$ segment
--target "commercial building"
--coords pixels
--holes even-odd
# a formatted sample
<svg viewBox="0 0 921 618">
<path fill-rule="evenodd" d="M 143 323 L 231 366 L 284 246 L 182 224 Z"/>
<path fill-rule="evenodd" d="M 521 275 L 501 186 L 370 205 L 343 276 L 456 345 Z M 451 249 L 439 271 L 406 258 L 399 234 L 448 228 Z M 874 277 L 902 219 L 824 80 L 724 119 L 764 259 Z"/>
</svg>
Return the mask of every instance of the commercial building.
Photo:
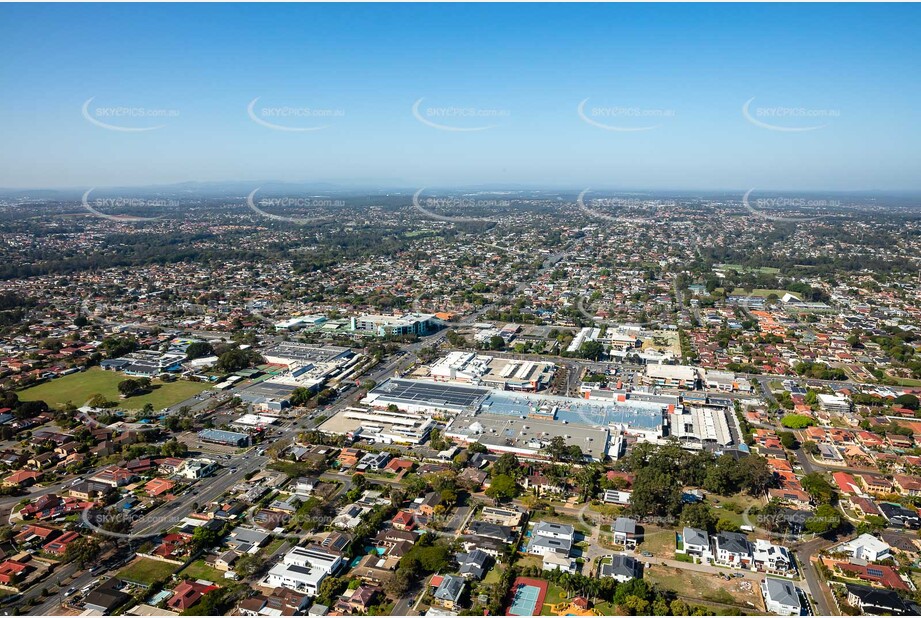
<svg viewBox="0 0 921 618">
<path fill-rule="evenodd" d="M 204 429 L 198 433 L 199 440 L 205 442 L 230 446 L 243 447 L 248 446 L 250 441 L 249 434 L 215 429 Z"/>
<path fill-rule="evenodd" d="M 338 413 L 324 423 L 319 428 L 322 432 L 344 435 L 354 440 L 362 439 L 384 444 L 421 444 L 427 440 L 432 430 L 438 425 L 430 416 L 420 413 L 356 407 L 348 407 Z"/>
<path fill-rule="evenodd" d="M 503 390 L 528 391 L 538 391 L 548 386 L 556 370 L 556 366 L 550 362 L 527 361 L 499 358 L 468 352 L 455 351 L 450 353 L 431 365 L 430 374 L 432 380 L 440 382 L 452 382 L 486 386 Z"/>
<path fill-rule="evenodd" d="M 699 385 L 701 380 L 699 368 L 690 366 L 676 365 L 652 364 L 646 366 L 644 373 L 640 375 L 641 383 L 645 385 L 669 388 L 695 390 Z"/>
<path fill-rule="evenodd" d="M 435 331 L 441 326 L 441 322 L 432 314 L 409 313 L 400 316 L 376 315 L 364 315 L 351 318 L 350 327 L 351 331 L 369 333 L 383 337 L 387 336 L 424 335 Z"/>
<path fill-rule="evenodd" d="M 730 412 L 725 408 L 717 406 L 690 406 L 682 413 L 669 414 L 669 423 L 670 435 L 678 439 L 685 446 L 692 446 L 696 448 L 701 448 L 732 445 L 735 441 L 730 428 Z"/>
<path fill-rule="evenodd" d="M 313 316 L 297 316 L 274 324 L 275 330 L 279 332 L 284 331 L 294 331 L 309 327 L 314 327 L 319 326 L 326 322 L 327 318 L 321 315 Z"/>
<path fill-rule="evenodd" d="M 490 389 L 428 381 L 391 378 L 371 390 L 361 403 L 381 410 L 393 405 L 408 412 L 433 414 L 446 413 L 456 414 L 464 411 L 477 409 L 490 393 Z"/>
<path fill-rule="evenodd" d="M 350 348 L 338 346 L 327 346 L 315 345 L 298 342 L 281 342 L 263 352 L 263 356 L 269 363 L 289 366 L 294 365 L 303 366 L 330 363 L 340 359 L 349 358 L 355 354 Z"/>
</svg>

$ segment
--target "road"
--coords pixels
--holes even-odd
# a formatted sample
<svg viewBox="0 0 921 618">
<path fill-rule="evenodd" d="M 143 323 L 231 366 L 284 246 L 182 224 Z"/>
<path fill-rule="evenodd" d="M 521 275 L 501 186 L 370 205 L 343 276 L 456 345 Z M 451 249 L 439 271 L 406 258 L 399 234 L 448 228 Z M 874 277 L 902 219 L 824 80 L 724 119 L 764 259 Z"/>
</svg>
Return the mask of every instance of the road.
<svg viewBox="0 0 921 618">
<path fill-rule="evenodd" d="M 808 590 L 816 607 L 815 614 L 824 616 L 837 614 L 835 604 L 828 587 L 820 577 L 811 559 L 824 549 L 834 544 L 820 537 L 800 544 L 793 550 L 800 567 L 802 574 L 805 578 Z"/>
</svg>

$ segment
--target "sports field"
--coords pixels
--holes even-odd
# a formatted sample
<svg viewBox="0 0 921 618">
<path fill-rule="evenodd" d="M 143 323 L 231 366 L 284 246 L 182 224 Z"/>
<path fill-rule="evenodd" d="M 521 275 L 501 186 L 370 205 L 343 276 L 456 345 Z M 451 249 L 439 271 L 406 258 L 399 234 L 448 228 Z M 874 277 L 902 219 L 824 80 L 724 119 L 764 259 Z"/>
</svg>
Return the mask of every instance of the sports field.
<svg viewBox="0 0 921 618">
<path fill-rule="evenodd" d="M 100 394 L 109 400 L 117 402 L 117 407 L 130 410 L 140 409 L 150 402 L 157 411 L 189 398 L 208 388 L 208 384 L 181 380 L 169 383 L 153 380 L 150 392 L 121 400 L 116 386 L 127 377 L 123 374 L 94 367 L 86 371 L 54 379 L 39 385 L 18 392 L 19 399 L 25 401 L 44 400 L 50 407 L 60 407 L 69 402 L 82 407 L 93 395 Z"/>
</svg>

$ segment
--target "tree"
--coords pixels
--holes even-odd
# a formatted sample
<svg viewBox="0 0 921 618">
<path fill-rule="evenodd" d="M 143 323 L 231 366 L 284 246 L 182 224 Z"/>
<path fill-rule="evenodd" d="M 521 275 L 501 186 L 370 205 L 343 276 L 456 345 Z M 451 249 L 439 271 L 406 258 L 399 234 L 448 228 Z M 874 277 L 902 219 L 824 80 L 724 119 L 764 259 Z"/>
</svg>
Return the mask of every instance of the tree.
<svg viewBox="0 0 921 618">
<path fill-rule="evenodd" d="M 802 487 L 812 498 L 818 504 L 834 504 L 837 500 L 837 493 L 832 485 L 819 473 L 814 472 L 801 477 L 801 483 Z"/>
<path fill-rule="evenodd" d="M 394 598 L 399 598 L 408 593 L 413 583 L 411 574 L 408 569 L 397 569 L 394 573 L 384 584 L 385 593 Z"/>
<path fill-rule="evenodd" d="M 328 606 L 332 606 L 339 595 L 345 590 L 348 585 L 348 580 L 342 577 L 327 577 L 321 583 L 318 590 L 317 598 L 318 602 Z"/>
<path fill-rule="evenodd" d="M 898 397 L 893 401 L 894 405 L 915 411 L 919 410 L 919 398 L 912 394 L 905 394 Z"/>
<path fill-rule="evenodd" d="M 77 564 L 81 570 L 88 564 L 93 563 L 99 555 L 101 547 L 99 541 L 90 537 L 80 537 L 68 545 L 64 554 L 64 562 L 68 563 L 73 562 Z"/>
<path fill-rule="evenodd" d="M 140 384 L 137 380 L 129 378 L 120 382 L 117 386 L 117 388 L 121 396 L 126 398 L 131 396 L 140 390 Z"/>
<path fill-rule="evenodd" d="M 106 397 L 101 394 L 95 394 L 88 400 L 88 405 L 95 408 L 107 408 L 112 406 L 112 402 L 109 401 Z"/>
<path fill-rule="evenodd" d="M 603 357 L 604 353 L 604 345 L 597 341 L 587 341 L 582 343 L 578 351 L 578 353 L 581 358 L 597 361 Z"/>
<path fill-rule="evenodd" d="M 701 502 L 697 503 L 685 504 L 682 510 L 680 521 L 682 525 L 708 531 L 712 531 L 716 523 L 716 518 L 713 514 L 708 504 Z"/>
<path fill-rule="evenodd" d="M 798 443 L 795 436 L 794 432 L 779 432 L 778 435 L 779 438 L 783 447 L 789 449 L 794 450 L 797 446 Z"/>
<path fill-rule="evenodd" d="M 500 335 L 494 335 L 490 337 L 488 344 L 490 350 L 501 350 L 505 348 L 505 341 Z"/>
<path fill-rule="evenodd" d="M 841 516 L 838 510 L 833 506 L 829 504 L 822 504 L 817 507 L 814 515 L 806 520 L 804 528 L 809 532 L 821 535 L 826 534 L 838 529 L 841 524 Z"/>
<path fill-rule="evenodd" d="M 297 387 L 291 394 L 289 400 L 292 406 L 299 407 L 306 406 L 309 400 L 313 398 L 315 394 L 313 390 L 303 387 Z"/>
<path fill-rule="evenodd" d="M 494 499 L 501 500 L 509 500 L 518 496 L 519 488 L 514 478 L 505 474 L 500 474 L 492 478 L 490 486 L 486 491 L 486 495 Z"/>
<path fill-rule="evenodd" d="M 516 477 L 524 472 L 520 462 L 514 454 L 510 453 L 505 453 L 499 457 L 497 461 L 492 465 L 491 472 L 492 476 L 506 475 Z"/>
<path fill-rule="evenodd" d="M 192 342 L 186 349 L 186 354 L 188 359 L 191 360 L 208 356 L 213 354 L 213 348 L 211 344 L 207 342 Z"/>
</svg>

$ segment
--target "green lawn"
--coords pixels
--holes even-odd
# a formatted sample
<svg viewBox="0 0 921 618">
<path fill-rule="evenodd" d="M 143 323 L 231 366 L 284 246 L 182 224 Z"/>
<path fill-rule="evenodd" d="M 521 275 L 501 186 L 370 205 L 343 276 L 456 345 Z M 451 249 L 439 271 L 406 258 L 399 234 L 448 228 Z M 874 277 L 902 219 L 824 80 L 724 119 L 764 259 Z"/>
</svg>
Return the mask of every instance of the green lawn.
<svg viewBox="0 0 921 618">
<path fill-rule="evenodd" d="M 493 567 L 486 575 L 483 579 L 483 584 L 495 584 L 500 582 L 501 576 L 501 568 L 497 566 L 493 566 Z"/>
<path fill-rule="evenodd" d="M 149 585 L 159 580 L 169 577 L 178 568 L 175 564 L 147 558 L 141 558 L 124 569 L 117 574 L 118 578 L 124 580 L 145 585 Z"/>
<path fill-rule="evenodd" d="M 77 406 L 83 406 L 94 394 L 100 394 L 112 401 L 117 402 L 117 407 L 130 410 L 142 409 L 149 402 L 158 410 L 182 401 L 199 393 L 208 388 L 208 384 L 182 380 L 166 383 L 154 380 L 149 393 L 121 400 L 116 386 L 127 377 L 123 374 L 94 367 L 86 371 L 51 380 L 42 384 L 18 392 L 19 399 L 23 401 L 44 400 L 49 406 L 58 407 L 70 402 Z"/>
<path fill-rule="evenodd" d="M 560 603 L 565 601 L 566 599 L 564 591 L 558 586 L 550 582 L 548 589 L 542 608 L 541 615 L 555 615 L 550 610 L 551 605 Z"/>
<path fill-rule="evenodd" d="M 206 564 L 202 558 L 193 562 L 179 573 L 179 576 L 187 576 L 195 580 L 201 579 L 217 583 L 219 583 L 224 580 L 224 572 L 217 569 Z"/>
</svg>

